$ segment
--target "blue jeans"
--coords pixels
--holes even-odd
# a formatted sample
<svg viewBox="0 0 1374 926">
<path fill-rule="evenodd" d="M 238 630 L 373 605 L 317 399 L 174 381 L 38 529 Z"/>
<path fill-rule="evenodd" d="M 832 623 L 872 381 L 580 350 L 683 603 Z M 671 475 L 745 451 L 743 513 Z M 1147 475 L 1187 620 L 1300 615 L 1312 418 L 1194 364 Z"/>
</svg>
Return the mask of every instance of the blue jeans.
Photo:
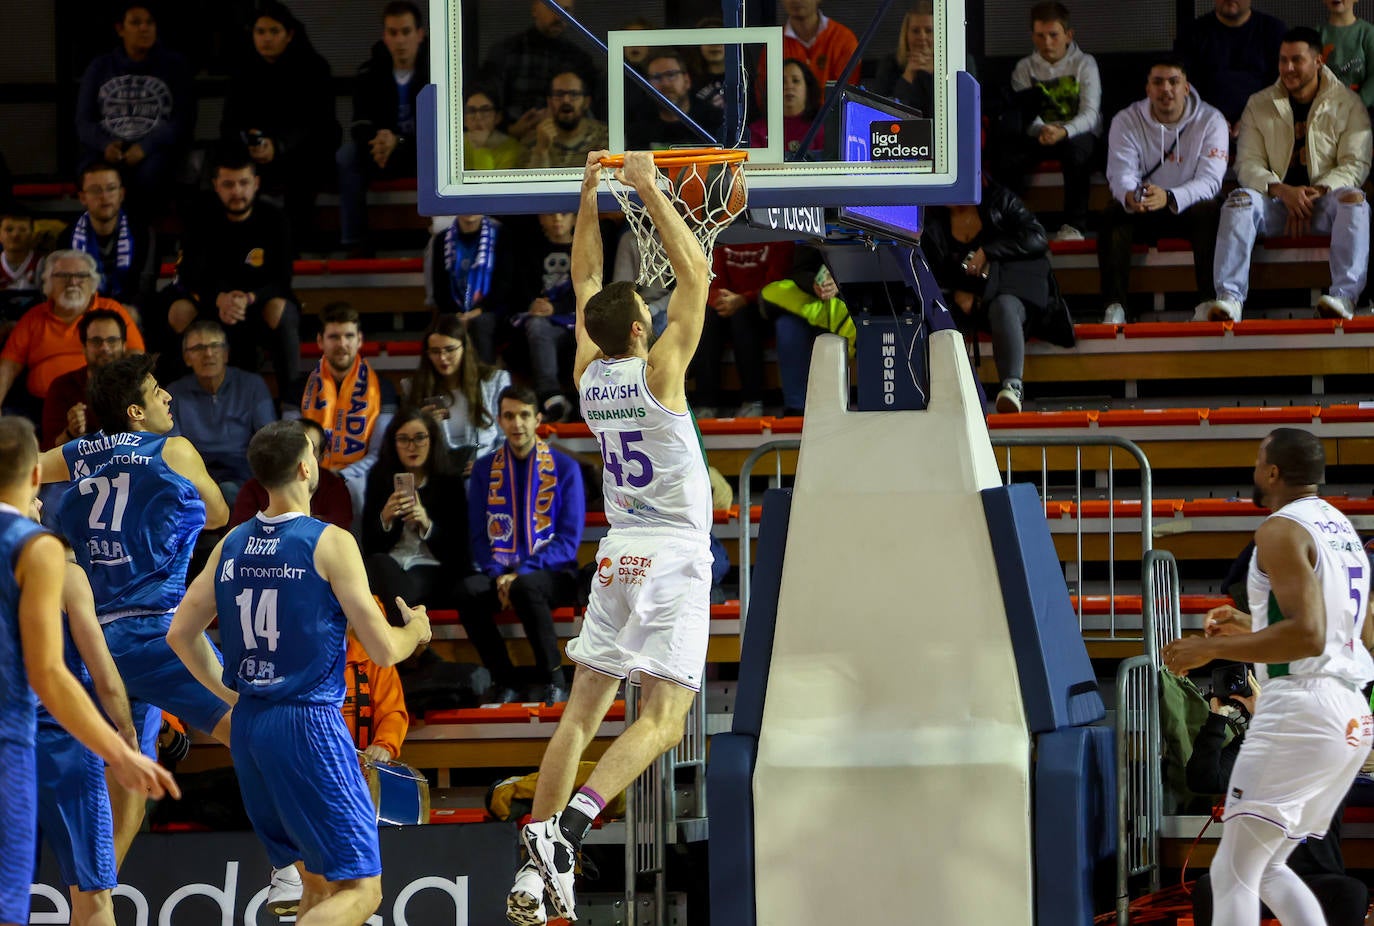
<svg viewBox="0 0 1374 926">
<path fill-rule="evenodd" d="M 813 343 L 816 337 L 825 331 L 811 325 L 799 316 L 786 312 L 780 312 L 777 317 L 775 327 L 777 360 L 782 389 L 784 406 L 790 409 L 804 410 Z"/>
<path fill-rule="evenodd" d="M 1222 208 L 1214 264 L 1214 281 L 1217 299 L 1232 299 L 1243 304 L 1248 296 L 1251 253 L 1259 236 L 1281 234 L 1287 221 L 1288 209 L 1280 200 L 1245 187 L 1231 192 Z M 1332 283 L 1329 291 L 1331 295 L 1356 300 L 1364 289 L 1368 273 L 1369 237 L 1369 206 L 1358 188 L 1342 188 L 1330 191 L 1314 202 L 1310 226 L 1312 234 L 1330 235 L 1329 265 Z M 1359 202 L 1341 202 L 1349 194 L 1359 195 Z"/>
</svg>

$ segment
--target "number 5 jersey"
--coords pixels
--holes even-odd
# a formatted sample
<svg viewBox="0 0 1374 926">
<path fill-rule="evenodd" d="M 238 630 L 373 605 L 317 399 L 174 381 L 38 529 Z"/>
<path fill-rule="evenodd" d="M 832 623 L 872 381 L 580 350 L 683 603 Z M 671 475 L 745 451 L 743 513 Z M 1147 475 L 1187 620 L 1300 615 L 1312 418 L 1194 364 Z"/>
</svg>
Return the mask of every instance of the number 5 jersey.
<svg viewBox="0 0 1374 926">
<path fill-rule="evenodd" d="M 123 617 L 166 613 L 178 605 L 185 593 L 187 572 L 196 539 L 206 523 L 206 507 L 194 485 L 164 462 L 161 452 L 168 435 L 149 432 L 98 433 L 66 443 L 61 449 L 73 481 L 58 505 L 59 524 L 89 578 L 101 624 Z"/>
<path fill-rule="evenodd" d="M 603 495 L 610 528 L 669 527 L 709 533 L 712 520 L 711 489 L 701 437 L 690 412 L 676 413 L 665 409 L 650 392 L 646 380 L 646 362 L 643 358 L 598 359 L 587 366 L 579 385 L 582 414 L 598 442 L 603 461 Z"/>
</svg>

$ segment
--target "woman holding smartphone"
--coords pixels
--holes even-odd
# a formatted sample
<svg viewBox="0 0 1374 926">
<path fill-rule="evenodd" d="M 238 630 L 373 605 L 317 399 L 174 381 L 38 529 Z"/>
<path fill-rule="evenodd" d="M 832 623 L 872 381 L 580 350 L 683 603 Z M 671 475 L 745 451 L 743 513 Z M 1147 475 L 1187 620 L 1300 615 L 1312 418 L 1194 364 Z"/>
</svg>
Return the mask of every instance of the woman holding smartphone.
<svg viewBox="0 0 1374 926">
<path fill-rule="evenodd" d="M 381 599 L 392 624 L 401 623 L 394 599 L 399 595 L 408 602 L 440 607 L 452 604 L 452 589 L 472 570 L 468 536 L 466 494 L 461 474 L 453 471 L 438 421 L 421 410 L 412 407 L 397 414 L 386 431 L 379 459 L 369 475 L 363 511 L 362 546 L 370 588 Z"/>
<path fill-rule="evenodd" d="M 511 381 L 508 371 L 488 366 L 480 360 L 464 324 L 457 315 L 445 314 L 436 317 L 422 337 L 423 348 L 416 374 L 402 383 L 406 406 L 425 412 L 439 421 L 443 443 L 454 458 L 454 466 L 466 476 L 475 457 L 494 451 L 504 438 L 496 420 L 496 397 Z"/>
</svg>

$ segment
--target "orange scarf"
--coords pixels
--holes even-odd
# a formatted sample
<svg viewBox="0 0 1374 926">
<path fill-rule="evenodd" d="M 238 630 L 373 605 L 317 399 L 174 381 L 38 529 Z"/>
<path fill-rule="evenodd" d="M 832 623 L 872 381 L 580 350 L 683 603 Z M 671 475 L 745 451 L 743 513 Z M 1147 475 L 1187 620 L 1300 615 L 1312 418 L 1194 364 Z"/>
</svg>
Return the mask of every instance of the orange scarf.
<svg viewBox="0 0 1374 926">
<path fill-rule="evenodd" d="M 302 400 L 302 416 L 318 423 L 325 431 L 325 452 L 321 464 L 325 468 L 335 472 L 365 457 L 376 421 L 381 409 L 380 385 L 376 374 L 360 355 L 338 386 L 326 368 L 327 361 L 323 359 L 309 377 Z M 347 397 L 345 401 L 340 401 L 341 396 Z"/>
</svg>

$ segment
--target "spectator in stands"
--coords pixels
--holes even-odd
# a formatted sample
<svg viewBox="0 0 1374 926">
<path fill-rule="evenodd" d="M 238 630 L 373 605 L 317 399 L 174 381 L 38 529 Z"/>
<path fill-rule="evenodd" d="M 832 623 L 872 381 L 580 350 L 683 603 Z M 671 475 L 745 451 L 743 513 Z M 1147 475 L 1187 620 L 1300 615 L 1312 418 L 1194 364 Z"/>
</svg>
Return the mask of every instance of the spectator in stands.
<svg viewBox="0 0 1374 926">
<path fill-rule="evenodd" d="M 88 405 L 88 386 L 90 373 L 123 356 L 126 351 L 127 326 L 124 317 L 117 312 L 104 308 L 91 310 L 83 314 L 77 324 L 77 329 L 84 348 L 85 365 L 59 376 L 53 380 L 43 404 L 42 435 L 42 448 L 46 450 L 100 429 L 102 425 L 93 408 Z"/>
<path fill-rule="evenodd" d="M 362 518 L 362 545 L 370 588 L 382 603 L 389 621 L 398 626 L 403 622 L 394 599 L 398 596 L 409 602 L 422 602 L 431 607 L 452 607 L 454 586 L 472 571 L 467 522 L 467 499 L 462 474 L 451 467 L 447 444 L 436 419 L 413 406 L 398 413 L 385 431 L 379 461 L 369 474 Z"/>
<path fill-rule="evenodd" d="M 849 28 L 820 12 L 821 0 L 782 0 L 782 5 L 788 16 L 783 31 L 783 57 L 800 59 L 810 68 L 820 86 L 839 79 L 857 50 L 857 38 Z M 848 82 L 858 84 L 860 77 L 860 69 L 855 67 Z M 760 67 L 760 88 L 764 70 Z"/>
<path fill-rule="evenodd" d="M 346 484 L 341 476 L 322 467 L 319 470 L 319 483 L 311 499 L 311 516 L 346 530 L 352 530 L 353 518 L 352 501 Z M 267 507 L 269 499 L 266 489 L 254 478 L 244 483 L 233 506 L 227 528 L 231 529 Z M 323 458 L 325 438 L 324 428 L 317 422 L 304 417 L 301 422 L 314 449 L 317 461 Z"/>
<path fill-rule="evenodd" d="M 16 318 L 43 298 L 39 279 L 43 257 L 35 242 L 34 220 L 32 214 L 15 203 L 0 203 L 0 344 Z"/>
<path fill-rule="evenodd" d="M 673 48 L 656 47 L 645 71 L 649 82 L 673 104 L 670 108 L 657 101 L 652 113 L 639 114 L 626 128 L 626 148 L 632 150 L 656 150 L 685 145 L 706 146 L 718 144 L 723 120 L 722 110 L 710 104 L 695 100 L 691 92 L 692 82 L 685 56 Z M 704 139 L 680 117 L 683 113 L 711 135 L 712 139 Z"/>
<path fill-rule="evenodd" d="M 463 137 L 464 167 L 468 170 L 503 170 L 518 167 L 525 153 L 520 143 L 497 128 L 504 118 L 495 90 L 483 88 L 471 88 L 465 94 L 463 120 Z"/>
<path fill-rule="evenodd" d="M 158 43 L 157 24 L 148 0 L 127 0 L 116 5 L 115 31 L 121 41 L 117 48 L 94 59 L 83 74 L 76 104 L 76 129 L 83 151 L 83 160 L 96 159 L 121 168 L 139 203 L 154 211 L 161 205 L 190 143 L 195 117 L 195 106 L 191 71 L 183 57 Z"/>
<path fill-rule="evenodd" d="M 783 63 L 783 123 L 786 159 L 793 159 L 821 104 L 821 89 L 810 69 L 801 60 L 790 58 Z M 759 119 L 750 125 L 753 145 L 767 146 L 767 119 Z M 819 150 L 824 144 L 824 131 L 819 129 L 811 142 L 808 150 Z"/>
<path fill-rule="evenodd" d="M 542 235 L 522 250 L 521 263 L 515 270 L 518 290 L 514 304 L 525 308 L 513 321 L 522 333 L 528 349 L 529 365 L 535 390 L 540 398 L 543 420 L 553 422 L 563 421 L 573 410 L 568 395 L 574 391 L 571 375 L 574 347 L 575 298 L 570 271 L 575 213 L 546 213 L 538 216 Z"/>
<path fill-rule="evenodd" d="M 416 99 L 420 89 L 429 82 L 429 54 L 420 6 L 411 0 L 390 0 L 383 9 L 383 40 L 373 46 L 371 58 L 360 67 L 355 85 L 350 141 L 342 146 L 336 155 L 339 174 L 341 239 L 344 246 L 359 255 L 369 253 L 366 201 L 367 184 L 374 179 L 414 178 L 417 174 L 416 125 Z"/>
<path fill-rule="evenodd" d="M 695 102 L 706 103 L 724 109 L 724 78 L 726 67 L 726 49 L 724 44 L 711 43 L 691 47 L 686 50 L 694 89 L 693 96 Z M 720 16 L 707 16 L 696 22 L 694 29 L 718 28 L 724 27 Z"/>
<path fill-rule="evenodd" d="M 329 64 L 313 47 L 303 25 L 285 5 L 275 0 L 259 0 L 251 30 L 253 51 L 245 55 L 231 73 L 220 126 L 221 145 L 245 145 L 265 191 L 283 196 L 289 224 L 296 234 L 298 248 L 315 226 L 313 213 L 316 196 L 328 176 L 341 135 L 335 112 L 335 96 Z"/>
<path fill-rule="evenodd" d="M 598 73 L 590 54 L 563 37 L 565 23 L 560 15 L 547 7 L 543 0 L 531 0 L 532 27 L 504 40 L 490 50 L 481 70 L 481 80 L 498 88 L 504 107 L 509 134 L 523 142 L 547 116 L 547 96 L 553 77 L 566 72 L 589 76 Z M 572 11 L 575 0 L 556 0 L 562 9 Z"/>
<path fill-rule="evenodd" d="M 82 250 L 90 254 L 99 264 L 101 276 L 98 292 L 145 316 L 153 307 L 159 267 L 153 229 L 124 209 L 126 193 L 119 170 L 103 162 L 94 162 L 77 172 L 78 197 L 85 211 L 58 236 L 57 248 Z"/>
<path fill-rule="evenodd" d="M 126 343 L 129 352 L 143 352 L 144 341 L 127 310 L 114 301 L 97 295 L 98 269 L 93 258 L 82 250 L 54 251 L 43 264 L 43 284 L 47 300 L 29 309 L 20 319 L 0 352 L 0 405 L 9 397 L 13 406 L 37 421 L 41 403 L 56 377 L 85 365 L 85 349 L 77 326 L 82 316 L 92 309 L 108 309 L 122 317 L 127 331 Z M 27 369 L 25 384 L 28 399 L 9 395 L 19 373 Z"/>
<path fill-rule="evenodd" d="M 647 65 L 651 49 L 648 45 L 626 45 L 623 49 L 624 62 L 642 74 Z M 657 29 L 656 25 L 646 17 L 638 16 L 623 24 L 620 28 L 624 31 L 643 31 Z"/>
<path fill-rule="evenodd" d="M 187 222 L 167 322 L 178 335 L 198 316 L 217 318 L 228 332 L 231 362 L 244 369 L 258 369 L 257 346 L 266 346 L 277 380 L 277 392 L 285 403 L 292 400 L 299 385 L 299 310 L 292 288 L 292 250 L 286 217 L 274 205 L 256 200 L 260 185 L 255 163 L 240 151 L 229 149 L 221 153 L 213 174 L 214 200 Z"/>
<path fill-rule="evenodd" d="M 1343 83 L 1359 94 L 1367 110 L 1374 107 L 1374 23 L 1355 17 L 1354 9 L 1356 0 L 1326 0 L 1328 20 L 1321 28 L 1324 62 Z"/>
<path fill-rule="evenodd" d="M 264 379 L 256 373 L 228 367 L 229 344 L 224 328 L 213 319 L 199 319 L 189 325 L 183 334 L 183 356 L 192 373 L 166 386 L 173 401 L 173 412 L 178 430 L 195 445 L 228 504 L 232 506 L 242 485 L 253 477 L 246 456 L 249 441 L 258 429 L 277 419 L 276 408 Z"/>
<path fill-rule="evenodd" d="M 1191 80 L 1202 98 L 1219 109 L 1230 124 L 1233 139 L 1237 133 L 1242 113 L 1252 95 L 1269 85 L 1278 69 L 1279 46 L 1286 29 L 1284 23 L 1275 17 L 1252 8 L 1252 0 L 1215 0 L 1214 10 L 1199 17 L 1176 40 L 1175 49 L 1182 57 Z"/>
<path fill-rule="evenodd" d="M 345 669 L 345 694 L 342 705 L 343 716 L 357 749 L 373 762 L 382 762 L 399 759 L 402 746 L 409 729 L 409 716 L 399 675 L 395 666 L 380 667 L 368 657 L 365 648 L 350 628 L 346 638 Z"/>
<path fill-rule="evenodd" d="M 1324 921 L 1329 926 L 1363 926 L 1368 902 L 1368 891 L 1363 882 L 1347 875 L 1340 846 L 1344 799 L 1333 815 L 1325 837 L 1309 837 L 1298 842 L 1287 862 L 1288 866 L 1311 890 L 1320 905 Z M 1246 729 L 1261 694 L 1251 674 L 1252 696 L 1233 695 L 1224 702 L 1216 696 L 1209 697 L 1210 712 L 1194 741 L 1186 771 L 1188 788 L 1200 794 L 1223 795 L 1227 792 L 1234 764 L 1245 739 Z M 1199 926 L 1211 926 L 1213 918 L 1213 896 L 1210 874 L 1204 871 L 1193 885 L 1191 898 L 1195 923 Z M 1267 919 L 1273 917 L 1266 907 L 1261 915 Z"/>
<path fill-rule="evenodd" d="M 1349 318 L 1366 281 L 1369 249 L 1369 207 L 1360 188 L 1369 173 L 1371 161 L 1371 121 L 1359 97 L 1322 64 L 1319 33 L 1305 26 L 1285 32 L 1280 49 L 1279 81 L 1252 96 L 1241 118 L 1235 167 L 1240 187 L 1229 195 L 1221 214 L 1214 274 L 1215 298 L 1198 304 L 1195 320 L 1239 320 L 1248 293 L 1251 251 L 1258 236 L 1274 234 L 1331 234 L 1329 262 L 1332 282 L 1329 292 L 1318 299 L 1316 310 L 1323 316 Z"/>
<path fill-rule="evenodd" d="M 590 115 L 591 96 L 585 78 L 576 72 L 566 71 L 554 76 L 550 83 L 547 104 L 547 114 L 526 138 L 522 166 L 533 168 L 584 166 L 588 152 L 607 148 L 607 125 Z"/>
<path fill-rule="evenodd" d="M 1198 292 L 1210 291 L 1222 180 L 1227 166 L 1228 128 L 1220 111 L 1204 102 L 1189 84 L 1183 60 L 1166 55 L 1151 63 L 1146 83 L 1146 97 L 1114 116 L 1109 133 L 1107 175 L 1113 201 L 1100 216 L 1098 255 L 1105 307 L 1104 324 L 1119 324 L 1136 316 L 1127 310 L 1132 243 L 1138 239 L 1156 243 L 1162 237 L 1188 238 L 1192 245 Z"/>
<path fill-rule="evenodd" d="M 439 431 L 456 470 L 466 476 L 475 457 L 496 451 L 503 437 L 496 419 L 497 397 L 511 382 L 509 372 L 488 366 L 476 355 L 469 330 L 458 315 L 444 314 L 436 317 L 422 337 L 423 348 L 416 373 L 402 383 L 406 407 L 419 409 L 439 422 Z"/>
<path fill-rule="evenodd" d="M 1060 161 L 1063 177 L 1064 216 L 1054 240 L 1082 240 L 1087 226 L 1089 194 L 1093 160 L 1101 130 L 1101 82 L 1096 60 L 1076 44 L 1068 10 L 1062 3 L 1038 2 L 1031 10 L 1032 37 L 1037 51 L 1017 62 L 1011 77 L 1012 90 L 1035 101 L 1036 114 L 1022 135 L 999 140 L 993 155 L 995 177 L 1023 196 L 1028 184 L 1028 171 L 1038 163 L 1051 159 Z"/>
<path fill-rule="evenodd" d="M 438 311 L 458 315 L 473 339 L 479 357 L 489 365 L 497 364 L 499 344 L 507 337 L 509 328 L 508 311 L 513 290 L 514 247 L 502 222 L 492 216 L 464 215 L 456 217 L 450 228 L 431 238 L 429 260 L 431 301 Z"/>
<path fill-rule="evenodd" d="M 998 413 L 1021 412 L 1024 395 L 1023 376 L 1025 340 L 1054 306 L 1047 236 L 1042 225 L 1013 192 L 993 182 L 986 182 L 980 205 L 933 207 L 927 211 L 920 244 L 933 273 L 947 295 L 956 325 L 968 336 L 975 339 L 980 331 L 991 334 L 994 361 L 1001 386 L 995 401 Z"/>
<path fill-rule="evenodd" d="M 616 282 L 627 281 L 636 283 L 636 291 L 650 311 L 652 328 L 655 337 L 662 334 L 667 324 L 667 304 L 672 292 L 672 288 L 638 282 L 640 278 L 641 253 L 637 236 L 632 229 L 627 227 L 620 233 L 613 262 L 612 280 Z"/>
<path fill-rule="evenodd" d="M 358 311 L 347 303 L 337 302 L 324 306 L 320 316 L 322 331 L 316 337 L 323 354 L 320 364 L 309 375 L 301 402 L 302 417 L 318 422 L 325 431 L 325 448 L 320 465 L 343 476 L 349 490 L 355 515 L 362 511 L 367 476 L 384 446 L 382 438 L 397 410 L 397 396 L 389 380 L 378 374 L 362 356 L 363 337 Z"/>
<path fill-rule="evenodd" d="M 918 0 L 903 18 L 895 54 L 880 60 L 874 80 L 866 86 L 874 92 L 893 98 L 911 107 L 928 118 L 934 113 L 934 43 L 935 29 L 932 0 Z M 965 68 L 970 73 L 976 75 L 976 67 L 972 54 L 967 54 Z"/>
<path fill-rule="evenodd" d="M 856 332 L 846 304 L 830 271 L 817 248 L 799 244 L 793 251 L 792 266 L 786 278 L 766 284 L 760 292 L 759 303 L 764 317 L 775 322 L 777 359 L 783 397 L 782 417 L 801 416 L 804 412 L 812 349 L 816 335 L 827 332 L 836 333 L 847 338 L 852 355 Z"/>
<path fill-rule="evenodd" d="M 477 459 L 468 488 L 468 513 L 473 557 L 478 572 L 459 584 L 458 604 L 461 620 L 482 661 L 493 677 L 497 701 L 517 701 L 517 677 L 494 619 L 496 612 L 512 608 L 521 621 L 535 658 L 533 698 L 551 704 L 567 700 L 567 688 L 551 612 L 555 608 L 575 605 L 578 598 L 578 550 L 584 525 L 585 497 L 579 464 L 537 437 L 539 414 L 536 396 L 527 387 L 511 386 L 499 396 L 499 420 L 506 439 L 496 452 Z"/>
<path fill-rule="evenodd" d="M 758 305 L 759 295 L 764 286 L 787 276 L 792 266 L 793 246 L 791 242 L 770 242 L 759 244 L 718 245 L 713 252 L 713 279 L 708 293 L 706 317 L 697 351 L 692 363 L 696 385 L 693 405 L 696 418 L 715 418 L 720 407 L 722 359 L 727 340 L 733 344 L 735 366 L 739 376 L 741 404 L 734 413 L 735 417 L 756 418 L 763 415 L 764 361 L 763 346 L 768 329 Z"/>
</svg>

